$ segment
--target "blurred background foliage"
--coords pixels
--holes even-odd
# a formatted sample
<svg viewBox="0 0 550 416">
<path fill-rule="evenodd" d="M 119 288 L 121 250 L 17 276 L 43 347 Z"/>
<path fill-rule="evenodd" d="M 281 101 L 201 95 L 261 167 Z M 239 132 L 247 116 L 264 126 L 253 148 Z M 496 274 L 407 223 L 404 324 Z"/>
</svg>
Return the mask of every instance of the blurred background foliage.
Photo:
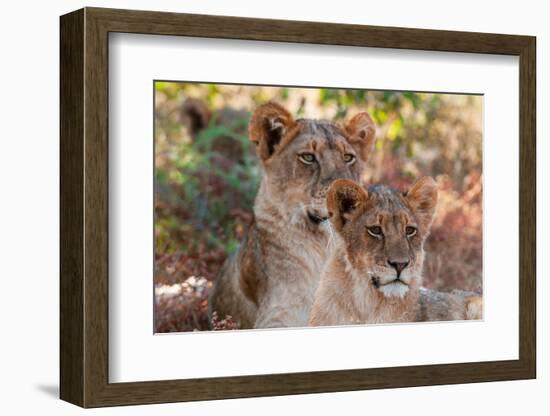
<svg viewBox="0 0 550 416">
<path fill-rule="evenodd" d="M 341 122 L 359 111 L 367 110 L 378 126 L 376 148 L 363 179 L 364 183 L 383 183 L 403 190 L 422 175 L 430 175 L 438 181 L 440 194 L 437 216 L 426 246 L 424 285 L 442 290 L 462 289 L 482 292 L 482 96 L 388 91 L 299 88 L 155 82 L 155 247 L 156 331 L 163 332 L 209 329 L 206 314 L 208 293 L 225 257 L 236 249 L 252 218 L 252 208 L 261 173 L 247 134 L 248 119 L 255 107 L 271 99 L 283 104 L 295 117 L 320 118 Z"/>
</svg>

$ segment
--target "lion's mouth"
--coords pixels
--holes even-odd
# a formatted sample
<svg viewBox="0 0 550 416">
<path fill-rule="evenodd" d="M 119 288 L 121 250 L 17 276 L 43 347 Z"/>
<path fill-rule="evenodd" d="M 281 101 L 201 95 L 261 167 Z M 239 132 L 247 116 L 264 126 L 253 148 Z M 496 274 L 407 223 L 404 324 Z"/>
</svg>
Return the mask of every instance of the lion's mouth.
<svg viewBox="0 0 550 416">
<path fill-rule="evenodd" d="M 399 278 L 399 277 L 395 279 L 388 282 L 383 283 L 381 282 L 379 277 L 375 276 L 371 276 L 371 281 L 376 288 L 380 288 L 384 286 L 395 284 L 402 284 L 406 286 L 410 286 L 408 284 Z"/>
<path fill-rule="evenodd" d="M 312 213 L 314 212 L 307 211 L 307 215 L 309 220 L 313 223 L 317 225 L 320 224 L 325 221 L 328 220 L 328 216 L 322 216 L 317 213 Z"/>
</svg>

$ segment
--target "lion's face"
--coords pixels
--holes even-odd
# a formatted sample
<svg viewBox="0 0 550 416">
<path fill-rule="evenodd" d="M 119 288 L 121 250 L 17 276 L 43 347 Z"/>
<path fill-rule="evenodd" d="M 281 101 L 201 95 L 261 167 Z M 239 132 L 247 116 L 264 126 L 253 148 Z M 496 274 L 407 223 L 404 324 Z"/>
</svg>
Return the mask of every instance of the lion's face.
<svg viewBox="0 0 550 416">
<path fill-rule="evenodd" d="M 328 218 L 326 206 L 326 196 L 329 186 L 334 180 L 343 178 L 358 180 L 373 146 L 375 134 L 374 124 L 368 113 L 359 113 L 343 126 L 323 120 L 302 119 L 294 120 L 285 109 L 274 103 L 268 103 L 258 108 L 252 116 L 250 127 L 250 137 L 257 147 L 258 155 L 262 161 L 264 169 L 264 184 L 272 203 L 279 206 L 279 211 L 287 213 L 295 220 L 308 222 L 310 226 L 317 226 Z"/>
<path fill-rule="evenodd" d="M 403 194 L 383 186 L 372 187 L 367 191 L 355 183 L 344 180 L 335 182 L 329 191 L 327 204 L 331 215 L 331 223 L 343 239 L 347 256 L 355 274 L 368 280 L 371 285 L 386 297 L 403 297 L 411 286 L 420 284 L 423 262 L 423 244 L 429 232 L 433 218 L 437 199 L 437 187 L 432 178 L 424 177 L 415 184 L 407 193 Z"/>
</svg>

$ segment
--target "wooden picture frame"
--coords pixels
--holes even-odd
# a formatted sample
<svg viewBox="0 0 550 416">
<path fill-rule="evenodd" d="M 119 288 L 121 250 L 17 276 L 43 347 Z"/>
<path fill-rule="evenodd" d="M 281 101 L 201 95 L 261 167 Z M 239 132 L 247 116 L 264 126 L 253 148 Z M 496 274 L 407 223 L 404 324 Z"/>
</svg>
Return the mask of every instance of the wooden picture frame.
<svg viewBox="0 0 550 416">
<path fill-rule="evenodd" d="M 86 8 L 62 16 L 60 22 L 61 105 L 60 203 L 61 207 L 60 286 L 60 395 L 62 399 L 83 407 L 92 407 L 342 391 L 536 378 L 536 257 L 536 151 L 535 146 L 536 110 L 536 41 L 534 37 L 522 36 L 351 25 L 108 9 Z M 519 91 L 520 139 L 519 145 L 520 169 L 519 193 L 520 197 L 519 310 L 519 359 L 515 360 L 281 374 L 123 383 L 109 383 L 108 374 L 108 139 L 108 36 L 110 32 L 286 42 L 510 55 L 518 56 L 520 69 Z"/>
</svg>

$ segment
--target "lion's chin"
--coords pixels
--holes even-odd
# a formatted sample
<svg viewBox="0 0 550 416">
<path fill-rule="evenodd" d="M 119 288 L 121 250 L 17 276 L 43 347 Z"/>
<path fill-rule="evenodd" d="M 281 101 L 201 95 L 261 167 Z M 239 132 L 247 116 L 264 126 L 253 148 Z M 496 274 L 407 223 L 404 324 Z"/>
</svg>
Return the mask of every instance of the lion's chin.
<svg viewBox="0 0 550 416">
<path fill-rule="evenodd" d="M 386 298 L 397 298 L 402 299 L 407 293 L 409 289 L 409 286 L 401 281 L 397 280 L 392 282 L 384 285 L 380 285 L 378 288 L 383 294 Z"/>
</svg>

